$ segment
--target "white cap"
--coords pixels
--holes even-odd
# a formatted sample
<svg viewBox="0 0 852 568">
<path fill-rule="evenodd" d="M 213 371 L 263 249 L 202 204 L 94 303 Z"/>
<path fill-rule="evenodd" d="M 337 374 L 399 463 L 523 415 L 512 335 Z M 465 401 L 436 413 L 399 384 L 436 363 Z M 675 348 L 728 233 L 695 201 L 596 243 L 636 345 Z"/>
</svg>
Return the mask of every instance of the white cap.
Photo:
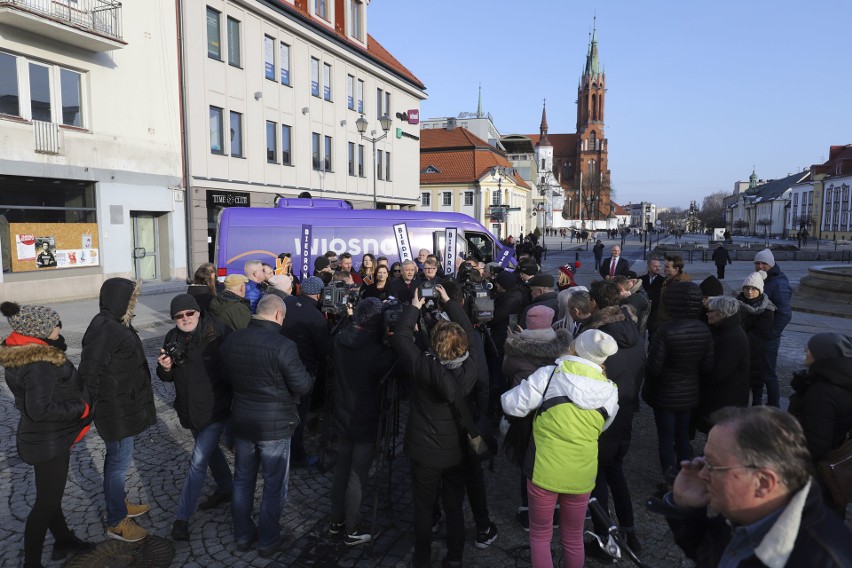
<svg viewBox="0 0 852 568">
<path fill-rule="evenodd" d="M 610 356 L 614 354 L 619 350 L 616 341 L 609 335 L 597 329 L 592 329 L 583 332 L 575 338 L 573 343 L 574 349 L 579 357 L 586 359 L 600 365 Z"/>
</svg>

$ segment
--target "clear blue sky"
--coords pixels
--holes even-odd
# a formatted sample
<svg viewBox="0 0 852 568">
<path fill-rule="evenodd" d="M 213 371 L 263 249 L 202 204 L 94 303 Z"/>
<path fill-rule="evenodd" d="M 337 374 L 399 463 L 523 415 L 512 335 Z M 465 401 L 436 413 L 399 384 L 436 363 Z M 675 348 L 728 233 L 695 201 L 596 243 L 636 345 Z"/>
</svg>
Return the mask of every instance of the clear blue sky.
<svg viewBox="0 0 852 568">
<path fill-rule="evenodd" d="M 585 2 L 566 0 L 371 0 L 368 17 L 368 31 L 425 84 L 429 98 L 421 106 L 421 118 L 453 116 L 462 111 L 476 111 L 477 87 L 482 86 L 483 111 L 490 112 L 500 133 L 538 133 L 543 98 L 547 99 L 550 133 L 575 132 L 577 84 L 585 59 L 589 33 L 596 13 L 600 61 L 607 74 L 605 132 L 609 142 L 609 161 L 616 202 L 650 200 L 661 206 L 684 206 L 718 190 L 731 191 L 736 180 L 746 180 L 755 166 L 759 178 L 778 178 L 827 159 L 829 146 L 852 143 L 852 2 L 823 0 L 655 1 L 617 0 Z"/>
</svg>

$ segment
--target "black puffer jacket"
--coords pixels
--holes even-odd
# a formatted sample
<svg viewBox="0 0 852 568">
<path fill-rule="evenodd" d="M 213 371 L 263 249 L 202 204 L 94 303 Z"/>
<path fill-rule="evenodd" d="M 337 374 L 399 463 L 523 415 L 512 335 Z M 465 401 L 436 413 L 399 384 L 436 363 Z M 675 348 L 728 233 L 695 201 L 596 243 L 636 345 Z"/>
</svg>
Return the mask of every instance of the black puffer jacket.
<svg viewBox="0 0 852 568">
<path fill-rule="evenodd" d="M 712 425 L 710 417 L 713 412 L 727 406 L 746 407 L 749 401 L 749 385 L 750 357 L 747 337 L 740 323 L 739 312 L 723 319 L 718 324 L 710 326 L 714 342 L 714 361 L 712 374 L 700 384 L 700 402 L 697 414 L 697 426 L 700 431 L 707 433 Z"/>
<path fill-rule="evenodd" d="M 331 349 L 331 339 L 326 318 L 320 310 L 317 301 L 312 298 L 303 296 L 291 296 L 285 299 L 286 313 L 284 323 L 281 329 L 281 334 L 295 343 L 302 362 L 309 373 L 315 376 L 325 371 L 326 359 Z"/>
<path fill-rule="evenodd" d="M 508 388 L 514 388 L 535 371 L 541 367 L 549 365 L 554 365 L 557 358 L 566 354 L 573 338 L 568 330 L 561 328 L 555 331 L 551 329 L 531 330 L 524 330 L 519 333 L 511 333 L 505 343 L 505 353 L 502 369 L 508 380 Z"/>
<path fill-rule="evenodd" d="M 181 364 L 174 364 L 169 371 L 158 365 L 156 372 L 160 379 L 167 382 L 174 382 L 176 395 L 174 404 L 181 426 L 196 432 L 201 430 L 210 424 L 226 420 L 229 416 L 231 403 L 230 394 L 219 372 L 219 355 L 222 339 L 231 331 L 229 327 L 211 316 L 201 317 L 195 331 L 187 333 L 175 328 L 168 332 L 164 341 L 164 348 L 172 344 L 178 345 L 186 351 L 186 361 Z"/>
<path fill-rule="evenodd" d="M 801 422 L 805 435 L 809 451 L 815 461 L 821 460 L 831 450 L 840 446 L 846 434 L 852 430 L 852 357 L 838 357 L 816 361 L 811 365 L 806 374 L 797 375 L 791 383 L 795 393 L 790 400 L 789 411 Z"/>
<path fill-rule="evenodd" d="M 598 329 L 612 336 L 618 344 L 618 352 L 607 358 L 605 363 L 606 377 L 618 385 L 618 399 L 619 409 L 611 425 L 599 437 L 599 459 L 606 465 L 607 458 L 617 454 L 621 444 L 629 442 L 631 436 L 633 416 L 639 405 L 639 394 L 644 374 L 645 362 L 644 338 L 639 335 L 636 313 L 631 306 L 610 306 L 594 313 L 587 324 L 586 329 Z"/>
<path fill-rule="evenodd" d="M 699 400 L 699 383 L 702 377 L 709 377 L 713 368 L 713 346 L 712 337 L 707 325 L 697 319 L 701 311 L 703 298 L 700 288 L 692 282 L 671 282 L 665 293 L 665 303 L 670 320 L 661 325 L 655 334 L 649 348 L 646 369 L 646 378 L 641 396 L 652 408 L 673 411 L 689 410 L 697 407 Z"/>
<path fill-rule="evenodd" d="M 5 379 L 14 397 L 16 408 L 21 412 L 17 430 L 17 447 L 19 456 L 25 463 L 35 464 L 47 461 L 68 451 L 83 427 L 90 422 L 91 418 L 82 419 L 86 404 L 83 399 L 88 398 L 76 369 L 59 348 L 43 344 L 9 345 L 5 343 L 0 346 L 0 363 L 5 369 Z"/>
<path fill-rule="evenodd" d="M 338 436 L 352 439 L 354 443 L 375 443 L 379 421 L 382 386 L 380 382 L 396 361 L 396 353 L 383 345 L 381 330 L 375 331 L 351 325 L 338 334 L 335 339 L 334 427 Z"/>
<path fill-rule="evenodd" d="M 392 343 L 399 356 L 401 369 L 412 378 L 409 414 L 405 437 L 404 451 L 412 460 L 436 468 L 447 468 L 461 464 L 466 455 L 466 449 L 463 445 L 462 433 L 457 425 L 450 407 L 450 402 L 460 405 L 465 403 L 465 398 L 472 390 L 477 380 L 478 369 L 486 362 L 480 361 L 476 352 L 470 352 L 465 360 L 455 368 L 443 364 L 434 354 L 422 351 L 414 344 L 413 329 L 419 317 L 419 310 L 409 304 L 405 306 L 399 317 Z M 469 340 L 476 332 L 463 314 L 464 328 Z M 446 311 L 457 310 L 461 313 L 461 307 L 452 300 L 445 304 Z"/>
<path fill-rule="evenodd" d="M 155 423 L 156 418 L 150 372 L 142 344 L 131 322 L 140 287 L 132 281 L 122 278 L 110 278 L 103 283 L 100 292 L 100 313 L 93 318 L 82 340 L 82 351 L 79 372 L 94 402 L 94 422 L 100 435 L 105 442 L 113 442 L 137 435 Z"/>
<path fill-rule="evenodd" d="M 740 302 L 740 309 L 739 313 L 742 327 L 747 335 L 751 362 L 750 367 L 750 383 L 752 387 L 762 387 L 764 383 L 763 374 L 763 361 L 764 341 L 770 336 L 775 313 L 775 307 L 765 294 L 761 293 L 756 299 L 749 300 L 741 293 L 736 297 Z"/>
<path fill-rule="evenodd" d="M 221 352 L 222 376 L 231 389 L 232 397 L 231 415 L 234 433 L 237 437 L 254 442 L 278 440 L 290 437 L 299 423 L 297 403 L 300 397 L 311 391 L 313 380 L 300 361 L 296 345 L 280 334 L 280 327 L 276 322 L 260 319 L 252 319 L 247 328 L 233 332 L 224 340 Z"/>
<path fill-rule="evenodd" d="M 504 355 L 504 346 L 508 333 L 509 316 L 513 314 L 520 316 L 526 305 L 526 297 L 519 284 L 510 290 L 503 291 L 497 294 L 494 301 L 494 311 L 493 318 L 489 326 L 491 330 L 491 336 L 498 352 L 498 357 Z"/>
</svg>

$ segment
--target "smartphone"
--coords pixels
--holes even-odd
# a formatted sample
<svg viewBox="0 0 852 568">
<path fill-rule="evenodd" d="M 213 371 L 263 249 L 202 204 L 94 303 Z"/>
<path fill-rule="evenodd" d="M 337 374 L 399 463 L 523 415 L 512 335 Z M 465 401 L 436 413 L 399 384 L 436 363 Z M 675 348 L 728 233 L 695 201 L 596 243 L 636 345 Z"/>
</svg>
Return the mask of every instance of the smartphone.
<svg viewBox="0 0 852 568">
<path fill-rule="evenodd" d="M 508 326 L 511 331 L 515 331 L 518 325 L 518 314 L 510 314 L 508 318 Z"/>
</svg>

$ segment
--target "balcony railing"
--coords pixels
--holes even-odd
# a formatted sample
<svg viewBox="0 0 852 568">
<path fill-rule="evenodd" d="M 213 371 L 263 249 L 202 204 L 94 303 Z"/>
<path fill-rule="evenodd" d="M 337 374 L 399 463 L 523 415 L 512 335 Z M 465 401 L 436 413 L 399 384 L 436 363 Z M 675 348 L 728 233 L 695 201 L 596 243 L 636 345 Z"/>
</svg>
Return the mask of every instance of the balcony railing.
<svg viewBox="0 0 852 568">
<path fill-rule="evenodd" d="M 83 30 L 100 34 L 119 41 L 122 41 L 121 10 L 122 6 L 120 2 L 109 0 L 0 0 L 0 8 L 7 7 L 19 8 Z"/>
<path fill-rule="evenodd" d="M 60 154 L 61 146 L 61 131 L 56 123 L 33 120 L 35 143 L 35 152 L 46 154 Z"/>
</svg>

